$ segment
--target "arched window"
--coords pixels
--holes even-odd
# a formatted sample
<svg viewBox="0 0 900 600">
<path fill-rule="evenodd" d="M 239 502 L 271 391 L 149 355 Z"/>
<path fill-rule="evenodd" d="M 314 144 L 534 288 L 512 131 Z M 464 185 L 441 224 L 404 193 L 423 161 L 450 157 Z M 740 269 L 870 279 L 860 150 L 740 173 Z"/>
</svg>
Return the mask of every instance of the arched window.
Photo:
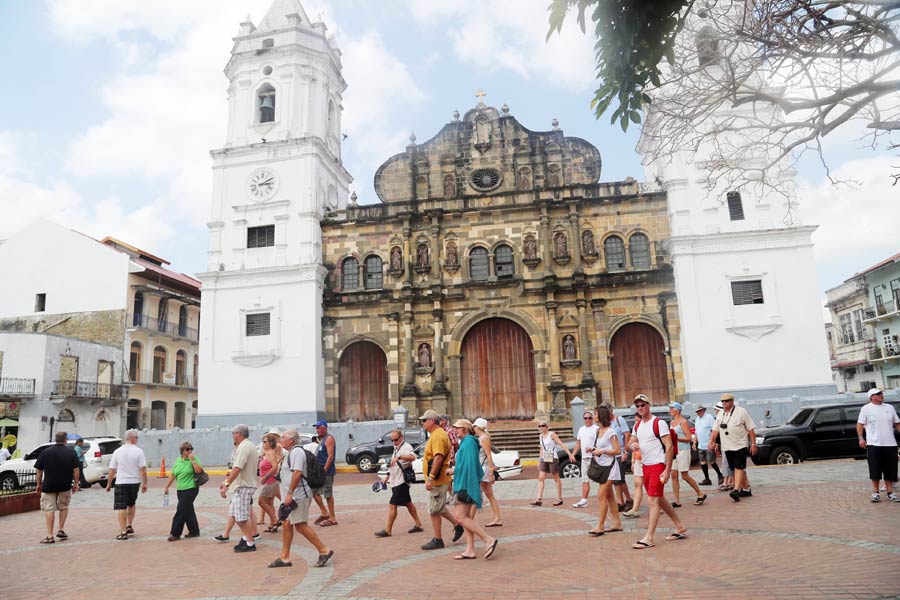
<svg viewBox="0 0 900 600">
<path fill-rule="evenodd" d="M 259 123 L 263 123 L 274 122 L 275 118 L 275 107 L 276 93 L 274 87 L 269 84 L 265 84 L 259 88 L 257 95 L 257 99 L 258 117 Z"/>
<path fill-rule="evenodd" d="M 183 337 L 187 335 L 188 323 L 188 313 L 186 305 L 182 305 L 179 309 L 179 322 L 178 329 L 179 335 Z"/>
<path fill-rule="evenodd" d="M 176 354 L 175 373 L 175 384 L 181 386 L 185 385 L 185 377 L 187 356 L 184 350 L 178 350 Z"/>
<path fill-rule="evenodd" d="M 167 354 L 165 348 L 158 346 L 154 349 L 152 380 L 153 383 L 162 383 L 166 365 L 166 358 Z"/>
<path fill-rule="evenodd" d="M 347 257 L 341 264 L 341 290 L 354 290 L 358 288 L 359 282 L 359 264 L 357 259 L 352 257 Z"/>
<path fill-rule="evenodd" d="M 489 276 L 489 261 L 488 252 L 485 248 L 479 247 L 474 247 L 470 253 L 470 276 L 473 281 L 486 281 Z"/>
<path fill-rule="evenodd" d="M 511 278 L 514 274 L 514 262 L 513 251 L 511 247 L 505 244 L 497 247 L 494 254 L 495 262 L 495 273 L 498 278 Z"/>
<path fill-rule="evenodd" d="M 142 347 L 140 343 L 135 341 L 131 345 L 130 351 L 129 372 L 129 380 L 132 382 L 137 382 L 142 381 L 141 377 L 142 357 Z"/>
<path fill-rule="evenodd" d="M 642 233 L 636 233 L 630 237 L 629 243 L 630 249 L 632 267 L 636 269 L 650 268 L 650 247 L 648 237 Z"/>
<path fill-rule="evenodd" d="M 381 289 L 383 286 L 383 278 L 382 261 L 380 257 L 376 255 L 370 255 L 365 260 L 365 289 Z"/>
<path fill-rule="evenodd" d="M 157 327 L 158 331 L 166 331 L 167 326 L 168 322 L 168 299 L 163 298 L 159 300 L 157 315 Z"/>
<path fill-rule="evenodd" d="M 622 239 L 616 236 L 611 236 L 604 241 L 604 249 L 606 257 L 606 266 L 609 271 L 621 270 L 625 268 L 625 260 L 624 243 Z"/>
<path fill-rule="evenodd" d="M 132 322 L 133 326 L 144 326 L 143 313 L 143 309 L 144 297 L 142 291 L 136 291 L 134 297 L 133 314 L 133 318 Z"/>
</svg>

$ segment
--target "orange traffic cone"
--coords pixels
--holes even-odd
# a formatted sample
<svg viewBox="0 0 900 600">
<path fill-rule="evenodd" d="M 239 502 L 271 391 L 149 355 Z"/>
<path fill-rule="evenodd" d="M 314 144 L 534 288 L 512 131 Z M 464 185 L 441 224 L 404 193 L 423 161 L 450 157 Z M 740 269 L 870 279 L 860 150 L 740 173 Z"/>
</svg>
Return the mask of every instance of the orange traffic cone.
<svg viewBox="0 0 900 600">
<path fill-rule="evenodd" d="M 164 455 L 161 460 L 160 468 L 158 476 L 160 478 L 164 478 L 168 477 L 166 473 L 166 465 Z"/>
</svg>

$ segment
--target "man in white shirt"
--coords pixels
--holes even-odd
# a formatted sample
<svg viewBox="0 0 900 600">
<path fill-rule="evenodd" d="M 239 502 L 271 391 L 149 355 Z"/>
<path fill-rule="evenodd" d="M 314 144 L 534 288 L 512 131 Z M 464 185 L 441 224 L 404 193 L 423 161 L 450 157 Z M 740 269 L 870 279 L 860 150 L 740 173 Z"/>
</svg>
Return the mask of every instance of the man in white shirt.
<svg viewBox="0 0 900 600">
<path fill-rule="evenodd" d="M 117 513 L 120 530 L 117 540 L 127 540 L 129 535 L 134 535 L 133 523 L 136 512 L 136 502 L 139 488 L 141 493 L 146 493 L 148 488 L 147 471 L 147 462 L 143 451 L 137 445 L 138 433 L 136 429 L 128 429 L 124 435 L 124 443 L 118 448 L 112 454 L 107 482 L 106 491 L 109 492 L 115 479 L 114 509 Z"/>
<path fill-rule="evenodd" d="M 884 395 L 882 390 L 875 388 L 868 391 L 869 403 L 861 408 L 856 427 L 860 447 L 866 450 L 870 478 L 873 490 L 871 502 L 880 502 L 879 483 L 884 478 L 888 500 L 900 503 L 900 498 L 893 492 L 893 485 L 898 475 L 897 444 L 894 431 L 900 431 L 900 419 L 894 407 L 884 403 Z"/>
<path fill-rule="evenodd" d="M 580 500 L 572 505 L 576 508 L 582 508 L 587 506 L 590 489 L 590 480 L 587 475 L 590 463 L 593 459 L 588 449 L 592 449 L 597 440 L 598 425 L 594 423 L 594 416 L 592 411 L 585 411 L 583 414 L 584 425 L 580 427 L 576 436 L 576 442 L 572 454 L 576 456 L 580 450 L 582 455 L 581 460 L 582 496 Z"/>
<path fill-rule="evenodd" d="M 391 488 L 391 497 L 389 503 L 389 512 L 386 527 L 375 533 L 376 537 L 383 538 L 392 536 L 392 529 L 398 513 L 398 507 L 402 506 L 406 507 L 415 524 L 407 533 L 415 533 L 422 532 L 423 528 L 414 503 L 411 498 L 409 485 L 405 480 L 403 470 L 410 467 L 416 458 L 413 447 L 406 441 L 400 429 L 394 429 L 389 433 L 390 441 L 395 446 L 389 461 L 388 476 L 382 481 Z"/>
<path fill-rule="evenodd" d="M 748 497 L 752 495 L 746 475 L 746 469 L 749 441 L 749 455 L 755 455 L 757 451 L 755 424 L 746 409 L 735 405 L 734 395 L 725 392 L 720 399 L 724 409 L 716 416 L 715 424 L 710 436 L 708 448 L 713 450 L 718 439 L 730 466 L 734 471 L 734 489 L 728 494 L 736 503 L 743 497 Z"/>
</svg>

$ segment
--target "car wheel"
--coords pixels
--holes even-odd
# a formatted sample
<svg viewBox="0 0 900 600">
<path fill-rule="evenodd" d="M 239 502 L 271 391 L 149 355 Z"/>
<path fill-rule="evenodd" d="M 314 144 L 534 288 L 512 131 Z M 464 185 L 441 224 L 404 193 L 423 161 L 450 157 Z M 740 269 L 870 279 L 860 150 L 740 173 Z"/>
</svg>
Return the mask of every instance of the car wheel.
<svg viewBox="0 0 900 600">
<path fill-rule="evenodd" d="M 5 492 L 10 492 L 15 491 L 19 487 L 17 478 L 14 473 L 3 473 L 0 477 L 0 491 Z"/>
<path fill-rule="evenodd" d="M 799 463 L 799 454 L 793 449 L 789 447 L 783 446 L 782 447 L 778 447 L 773 450 L 770 456 L 770 464 L 777 465 L 795 464 Z"/>
<path fill-rule="evenodd" d="M 580 465 L 567 461 L 561 465 L 561 477 L 566 479 L 570 479 L 581 478 L 581 470 Z"/>
<path fill-rule="evenodd" d="M 360 472 L 364 473 L 368 473 L 377 471 L 378 467 L 376 462 L 374 456 L 368 455 L 363 455 L 358 459 L 357 463 L 357 467 Z"/>
</svg>

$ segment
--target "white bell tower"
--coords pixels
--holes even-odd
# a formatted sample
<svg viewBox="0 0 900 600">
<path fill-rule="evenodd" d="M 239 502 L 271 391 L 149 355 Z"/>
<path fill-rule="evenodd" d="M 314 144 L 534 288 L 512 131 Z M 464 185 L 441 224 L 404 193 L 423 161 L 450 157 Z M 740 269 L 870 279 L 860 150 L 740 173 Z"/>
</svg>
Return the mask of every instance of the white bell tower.
<svg viewBox="0 0 900 600">
<path fill-rule="evenodd" d="M 346 86 L 341 74 L 341 54 L 323 22 L 311 23 L 299 0 L 275 0 L 257 28 L 248 18 L 240 25 L 225 72 L 228 82 L 228 120 L 224 147 L 211 152 L 214 177 L 207 272 L 200 274 L 202 289 L 198 426 L 265 423 L 270 425 L 310 422 L 324 415 L 324 381 L 321 327 L 323 278 L 320 222 L 327 212 L 344 209 L 351 177 L 341 164 L 341 99 Z"/>
<path fill-rule="evenodd" d="M 684 87 L 670 93 L 665 86 L 653 94 L 638 149 L 643 154 L 646 179 L 661 183 L 667 194 L 671 236 L 667 246 L 673 264 L 679 311 L 686 402 L 715 403 L 723 391 L 733 392 L 739 399 L 759 399 L 834 393 L 827 348 L 811 236 L 817 227 L 803 225 L 795 188 L 793 169 L 785 165 L 769 186 L 739 186 L 710 178 L 710 166 L 721 165 L 721 148 L 739 149 L 731 156 L 741 156 L 742 167 L 768 163 L 768 156 L 755 154 L 741 133 L 726 132 L 691 149 L 670 154 L 657 152 L 667 135 L 672 136 L 672 121 L 665 118 L 667 94 L 680 93 L 679 100 L 685 99 Z M 696 48 L 692 77 L 679 79 L 679 85 L 704 85 L 704 79 L 721 76 L 719 45 L 699 13 L 682 33 L 684 46 Z M 716 123 L 739 122 L 751 111 L 755 121 L 778 123 L 784 119 L 773 105 L 759 103 L 734 109 L 725 105 L 696 124 L 711 129 Z M 743 11 L 743 3 L 735 2 L 730 10 Z M 731 48 L 736 61 L 742 48 Z M 679 129 L 674 135 L 692 136 Z"/>
</svg>

